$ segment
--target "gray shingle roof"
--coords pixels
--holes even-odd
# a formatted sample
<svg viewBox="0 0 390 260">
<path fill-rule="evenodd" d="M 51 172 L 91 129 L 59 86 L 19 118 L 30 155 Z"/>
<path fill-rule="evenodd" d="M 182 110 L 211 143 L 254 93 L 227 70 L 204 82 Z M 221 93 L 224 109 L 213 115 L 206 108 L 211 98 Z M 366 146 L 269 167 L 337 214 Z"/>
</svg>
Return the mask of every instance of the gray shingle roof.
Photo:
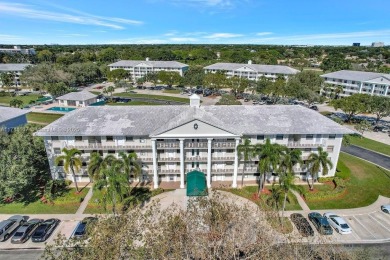
<svg viewBox="0 0 390 260">
<path fill-rule="evenodd" d="M 83 101 L 88 100 L 96 97 L 98 96 L 94 94 L 87 91 L 81 91 L 79 92 L 71 92 L 62 96 L 58 97 L 56 99 L 67 100 Z"/>
<path fill-rule="evenodd" d="M 295 74 L 299 72 L 300 71 L 287 66 L 277 65 L 271 65 L 251 64 L 229 63 L 215 63 L 204 68 L 204 69 L 221 70 L 236 70 L 240 68 L 245 67 L 249 68 L 257 72 L 264 73 L 289 74 Z"/>
<path fill-rule="evenodd" d="M 109 65 L 107 66 L 111 67 L 134 67 L 142 63 L 145 64 L 146 64 L 152 67 L 169 68 L 181 68 L 188 67 L 188 65 L 175 61 L 150 61 L 132 60 L 123 60 L 116 62 Z"/>
<path fill-rule="evenodd" d="M 0 71 L 22 71 L 28 66 L 33 65 L 31 64 L 0 64 Z"/>
<path fill-rule="evenodd" d="M 315 111 L 299 106 L 291 106 L 276 105 L 272 106 L 202 106 L 198 108 L 187 106 L 134 106 L 125 107 L 119 106 L 87 107 L 72 111 L 36 133 L 40 136 L 67 136 L 71 135 L 90 136 L 104 136 L 108 135 L 121 136 L 125 135 L 134 136 L 146 136 L 158 134 L 179 126 L 196 119 L 215 126 L 237 135 L 282 134 L 342 134 L 354 132 L 338 124 Z"/>
<path fill-rule="evenodd" d="M 29 110 L 25 110 L 17 108 L 5 107 L 1 107 L 0 105 L 0 124 L 11 119 L 15 118 L 28 113 L 31 111 Z"/>
<path fill-rule="evenodd" d="M 367 81 L 376 78 L 380 77 L 384 77 L 390 79 L 390 74 L 379 73 L 371 72 L 356 71 L 346 70 L 340 70 L 342 71 L 338 71 L 325 74 L 321 75 L 321 77 L 331 78 L 347 80 L 360 81 Z"/>
</svg>

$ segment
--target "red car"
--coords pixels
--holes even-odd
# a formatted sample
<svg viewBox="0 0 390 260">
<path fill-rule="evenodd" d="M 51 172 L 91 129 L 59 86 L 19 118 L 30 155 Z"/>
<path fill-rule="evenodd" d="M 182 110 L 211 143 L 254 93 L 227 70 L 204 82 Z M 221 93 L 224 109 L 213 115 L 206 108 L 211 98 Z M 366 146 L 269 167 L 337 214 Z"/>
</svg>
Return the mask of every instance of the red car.
<svg viewBox="0 0 390 260">
<path fill-rule="evenodd" d="M 101 89 L 105 87 L 103 86 L 99 86 L 95 87 L 95 89 Z"/>
</svg>

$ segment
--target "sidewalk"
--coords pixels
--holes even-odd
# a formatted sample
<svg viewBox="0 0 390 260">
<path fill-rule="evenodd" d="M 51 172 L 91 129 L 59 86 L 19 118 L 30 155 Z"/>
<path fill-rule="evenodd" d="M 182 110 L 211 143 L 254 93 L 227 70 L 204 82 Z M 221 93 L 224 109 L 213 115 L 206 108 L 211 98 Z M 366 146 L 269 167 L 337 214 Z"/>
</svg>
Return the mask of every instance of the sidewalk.
<svg viewBox="0 0 390 260">
<path fill-rule="evenodd" d="M 86 208 L 90 199 L 92 198 L 93 192 L 93 188 L 90 188 L 83 201 L 80 205 L 78 209 L 75 214 L 77 216 L 82 216 L 84 211 Z"/>
</svg>

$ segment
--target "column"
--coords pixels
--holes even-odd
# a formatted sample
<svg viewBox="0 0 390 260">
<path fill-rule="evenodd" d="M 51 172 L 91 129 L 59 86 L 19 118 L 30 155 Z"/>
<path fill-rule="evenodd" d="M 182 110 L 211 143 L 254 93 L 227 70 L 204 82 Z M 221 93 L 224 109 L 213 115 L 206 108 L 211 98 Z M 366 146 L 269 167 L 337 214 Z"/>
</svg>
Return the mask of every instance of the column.
<svg viewBox="0 0 390 260">
<path fill-rule="evenodd" d="M 180 187 L 181 189 L 185 188 L 184 181 L 184 139 L 179 139 L 180 141 Z"/>
<path fill-rule="evenodd" d="M 389 90 L 389 86 L 387 84 L 386 89 L 384 93 L 384 96 L 386 96 Z"/>
<path fill-rule="evenodd" d="M 212 142 L 213 138 L 207 138 L 208 142 L 208 148 L 207 171 L 207 187 L 210 188 L 211 188 L 211 162 L 212 164 L 211 159 L 211 154 Z"/>
<path fill-rule="evenodd" d="M 363 83 L 364 82 L 360 82 L 359 89 L 359 93 L 362 93 Z"/>
<path fill-rule="evenodd" d="M 234 169 L 233 180 L 232 187 L 235 188 L 237 187 L 237 182 L 238 166 L 238 150 L 237 148 L 239 144 L 240 140 L 240 138 L 236 138 L 235 141 L 236 139 L 235 148 L 235 154 L 234 165 Z"/>
<path fill-rule="evenodd" d="M 372 84 L 371 96 L 372 95 L 374 94 L 375 87 L 376 89 L 376 84 Z"/>
<path fill-rule="evenodd" d="M 157 189 L 158 187 L 158 182 L 157 161 L 156 141 L 156 140 L 157 139 L 152 139 L 152 147 L 153 165 L 153 177 L 154 189 Z"/>
</svg>

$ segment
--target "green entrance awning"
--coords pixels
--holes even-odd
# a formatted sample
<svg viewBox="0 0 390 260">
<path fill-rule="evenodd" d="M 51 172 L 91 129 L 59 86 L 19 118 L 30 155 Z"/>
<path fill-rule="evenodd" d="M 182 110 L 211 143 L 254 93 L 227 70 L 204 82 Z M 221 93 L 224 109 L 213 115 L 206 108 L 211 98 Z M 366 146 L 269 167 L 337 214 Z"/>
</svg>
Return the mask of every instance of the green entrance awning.
<svg viewBox="0 0 390 260">
<path fill-rule="evenodd" d="M 188 173 L 187 174 L 187 196 L 207 196 L 207 187 L 205 174 L 202 172 L 194 170 Z"/>
</svg>

